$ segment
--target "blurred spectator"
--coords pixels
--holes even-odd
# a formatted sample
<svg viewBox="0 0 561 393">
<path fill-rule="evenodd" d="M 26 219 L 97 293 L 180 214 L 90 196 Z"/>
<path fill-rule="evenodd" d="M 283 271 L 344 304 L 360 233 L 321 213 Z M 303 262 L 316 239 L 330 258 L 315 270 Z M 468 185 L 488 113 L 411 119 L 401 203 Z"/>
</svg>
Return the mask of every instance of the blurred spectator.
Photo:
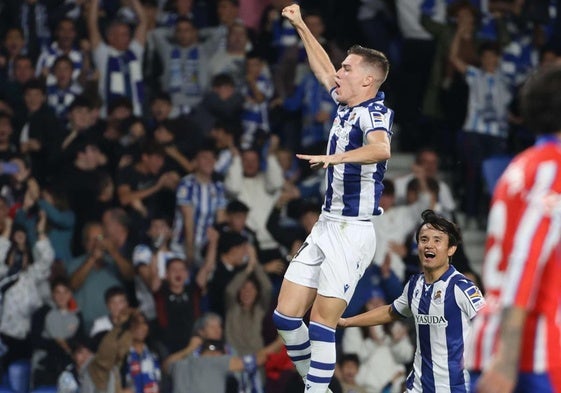
<svg viewBox="0 0 561 393">
<path fill-rule="evenodd" d="M 54 66 L 57 59 L 63 56 L 69 60 L 70 66 L 70 78 L 72 82 L 77 82 L 82 72 L 83 66 L 83 53 L 75 46 L 77 35 L 75 23 L 71 18 L 63 18 L 58 22 L 55 33 L 56 39 L 49 47 L 44 48 L 36 64 L 36 76 L 45 78 L 47 87 L 48 88 L 56 84 L 54 72 Z"/>
<path fill-rule="evenodd" d="M 247 49 L 249 39 L 247 30 L 243 24 L 236 22 L 229 27 L 226 46 L 225 48 L 216 50 L 210 59 L 208 65 L 209 73 L 212 78 L 221 74 L 227 74 L 233 79 L 235 87 L 239 89 L 244 84 L 245 78 L 245 65 Z"/>
<path fill-rule="evenodd" d="M 235 349 L 237 354 L 244 355 L 254 353 L 264 347 L 264 337 L 262 331 L 263 321 L 269 311 L 270 304 L 272 299 L 272 287 L 270 281 L 262 267 L 256 262 L 248 263 L 245 269 L 237 273 L 225 289 L 225 308 L 226 312 L 225 323 L 225 339 Z"/>
<path fill-rule="evenodd" d="M 58 393 L 79 393 L 88 366 L 94 355 L 85 340 L 76 340 L 70 342 L 69 345 L 71 349 L 72 363 L 68 365 L 64 371 L 60 374 L 56 384 Z"/>
<path fill-rule="evenodd" d="M 207 229 L 213 225 L 224 221 L 225 217 L 226 197 L 223 182 L 213 180 L 213 175 L 216 158 L 213 146 L 208 143 L 199 149 L 194 159 L 195 171 L 182 179 L 177 189 L 176 196 L 176 210 L 173 233 L 172 250 L 185 255 L 189 266 L 200 267 L 203 261 L 203 248 L 207 242 Z"/>
<path fill-rule="evenodd" d="M 174 41 L 170 42 L 167 36 L 167 29 L 161 28 L 154 31 L 153 35 L 157 52 L 161 59 L 163 70 L 161 81 L 162 90 L 170 94 L 174 109 L 180 113 L 188 113 L 192 107 L 199 103 L 209 83 L 207 63 L 207 56 L 198 43 L 197 29 L 191 19 L 179 18 L 175 23 Z"/>
<path fill-rule="evenodd" d="M 338 361 L 339 375 L 341 376 L 339 377 L 343 389 L 343 393 L 367 393 L 366 389 L 356 383 L 356 377 L 359 371 L 360 361 L 357 355 L 353 353 L 354 354 L 343 354 Z"/>
<path fill-rule="evenodd" d="M 78 95 L 82 93 L 82 87 L 72 80 L 72 61 L 66 56 L 61 56 L 54 61 L 53 68 L 53 75 L 55 80 L 53 84 L 47 86 L 47 102 L 49 106 L 55 113 L 61 123 L 66 125 L 67 121 L 66 116 L 71 104 Z"/>
<path fill-rule="evenodd" d="M 9 162 L 13 166 L 12 170 L 7 179 L 3 179 L 3 183 L 0 194 L 5 199 L 13 217 L 17 210 L 23 205 L 28 186 L 31 182 L 37 184 L 35 179 L 31 177 L 31 169 L 29 160 L 19 155 L 11 159 Z M 34 196 L 34 198 L 38 198 L 38 189 Z"/>
<path fill-rule="evenodd" d="M 211 55 L 218 50 L 224 50 L 227 45 L 227 38 L 230 27 L 237 23 L 241 23 L 243 24 L 239 17 L 239 9 L 240 3 L 236 0 L 218 0 L 216 3 L 216 11 L 218 19 L 218 25 L 204 28 L 200 32 L 200 37 L 206 52 Z"/>
<path fill-rule="evenodd" d="M 329 94 L 310 70 L 302 75 L 301 81 L 297 84 L 296 88 L 292 94 L 284 99 L 283 103 L 283 107 L 291 113 L 297 111 L 301 111 L 301 119 L 300 138 L 296 138 L 295 136 L 287 137 L 292 148 L 301 148 L 307 151 L 314 148 L 325 145 L 332 124 L 331 120 L 336 110 L 335 103 Z"/>
<path fill-rule="evenodd" d="M 43 48 L 47 46 L 50 41 L 51 35 L 49 23 L 49 4 L 43 0 L 23 0 L 17 8 L 17 25 L 23 30 L 26 43 L 26 53 L 35 61 Z"/>
<path fill-rule="evenodd" d="M 203 283 L 203 285 L 207 283 L 210 310 L 224 318 L 226 310 L 225 298 L 226 288 L 238 272 L 242 271 L 248 263 L 250 252 L 248 240 L 240 234 L 232 232 L 221 233 L 219 238 L 210 238 L 208 247 L 215 251 L 212 253 L 207 253 L 205 263 L 201 268 L 198 274 L 197 282 Z M 216 254 L 216 258 L 211 257 Z"/>
<path fill-rule="evenodd" d="M 166 263 L 166 271 L 165 278 L 160 287 L 154 295 L 157 317 L 157 329 L 156 333 L 159 340 L 163 344 L 162 353 L 164 357 L 182 349 L 187 346 L 193 333 L 193 328 L 195 321 L 199 314 L 199 301 L 195 292 L 195 285 L 191 277 L 184 260 L 176 257 L 171 257 Z"/>
<path fill-rule="evenodd" d="M 282 170 L 275 155 L 279 142 L 278 137 L 273 135 L 270 140 L 266 156 L 266 164 L 265 169 L 261 169 L 259 152 L 255 150 L 244 150 L 240 156 L 235 156 L 225 181 L 226 191 L 231 195 L 251 207 L 248 217 L 248 227 L 255 231 L 260 247 L 263 252 L 269 251 L 269 254 L 278 255 L 276 242 L 266 228 L 268 217 L 275 203 L 284 181 Z M 260 255 L 260 259 L 264 262 L 275 258 Z"/>
<path fill-rule="evenodd" d="M 240 115 L 243 108 L 244 97 L 236 90 L 233 77 L 228 74 L 218 74 L 212 78 L 211 85 L 211 90 L 206 93 L 201 102 L 188 117 L 195 123 L 199 134 L 206 135 L 212 128 L 217 121 L 227 123 L 234 127 L 240 127 Z"/>
<path fill-rule="evenodd" d="M 89 38 L 96 67 L 100 73 L 99 84 L 99 93 L 103 100 L 105 110 L 116 97 L 123 96 L 127 97 L 132 101 L 134 114 L 138 116 L 142 115 L 142 108 L 144 101 L 144 96 L 142 68 L 142 63 L 146 38 L 147 19 L 139 0 L 131 0 L 131 4 L 139 22 L 135 29 L 133 38 L 129 27 L 126 23 L 116 20 L 111 22 L 107 29 L 107 43 L 104 42 L 98 26 L 99 4 L 101 0 L 93 0 L 89 3 L 88 24 Z"/>
<path fill-rule="evenodd" d="M 136 297 L 139 303 L 139 310 L 151 321 L 156 320 L 156 308 L 152 293 L 156 292 L 160 289 L 162 282 L 166 275 L 166 270 L 167 262 L 178 255 L 172 252 L 170 248 L 171 236 L 171 220 L 164 216 L 157 216 L 151 219 L 149 228 L 147 232 L 145 241 L 136 245 L 133 252 L 133 263 L 135 270 L 135 289 Z"/>
<path fill-rule="evenodd" d="M 6 113 L 0 111 L 0 161 L 5 162 L 16 156 L 17 152 L 17 147 L 12 141 L 13 128 L 11 116 Z M 2 168 L 1 175 L 7 175 L 5 168 Z"/>
<path fill-rule="evenodd" d="M 381 326 L 377 326 L 362 328 L 353 328 L 345 330 L 342 343 L 343 353 L 353 353 L 357 355 L 360 361 L 360 365 L 356 380 L 357 384 L 364 387 L 367 391 L 380 392 L 389 386 L 390 392 L 397 393 L 402 391 L 402 385 L 405 380 L 405 365 L 413 360 L 414 348 L 409 338 L 407 326 L 400 321 L 394 321 L 387 330 Z M 365 308 L 369 310 L 386 303 L 385 296 L 380 290 L 373 291 Z"/>
<path fill-rule="evenodd" d="M 96 145 L 85 138 L 77 138 L 69 148 L 68 157 L 70 164 L 63 166 L 57 179 L 61 187 L 65 190 L 70 206 L 76 215 L 76 222 L 73 240 L 73 247 L 74 255 L 79 255 L 83 249 L 82 229 L 87 222 L 99 220 L 105 204 L 105 191 L 109 192 L 111 199 L 114 192 L 114 186 L 113 181 L 102 167 L 107 159 L 100 151 Z"/>
<path fill-rule="evenodd" d="M 147 143 L 142 149 L 139 159 L 131 165 L 127 166 L 120 170 L 117 176 L 117 194 L 121 205 L 127 208 L 131 214 L 136 230 L 145 231 L 148 225 L 149 219 L 156 214 L 166 213 L 171 214 L 173 205 L 173 193 L 179 180 L 178 174 L 174 172 L 162 172 L 164 163 L 165 153 L 161 147 L 153 143 Z"/>
<path fill-rule="evenodd" d="M 435 183 L 434 179 L 428 180 L 421 168 L 418 166 L 414 168 L 416 175 L 407 184 L 407 197 L 406 204 L 396 207 L 396 196 L 394 184 L 390 179 L 383 179 L 384 189 L 379 205 L 385 210 L 383 216 L 378 217 L 374 222 L 376 233 L 377 244 L 374 262 L 379 266 L 388 263 L 392 271 L 404 282 L 406 278 L 406 268 L 403 259 L 408 253 L 405 244 L 409 236 L 417 227 L 421 213 L 432 205 L 432 196 L 428 183 Z M 414 199 L 409 195 L 414 192 Z M 388 300 L 392 302 L 393 298 Z"/>
<path fill-rule="evenodd" d="M 159 361 L 155 353 L 150 350 L 146 343 L 150 331 L 146 318 L 141 312 L 132 317 L 130 329 L 132 339 L 132 343 L 127 357 L 124 363 L 124 389 L 130 389 L 134 392 L 150 392 L 155 393 L 160 391 L 161 372 Z"/>
<path fill-rule="evenodd" d="M 23 55 L 19 55 L 14 58 L 13 65 L 13 72 L 14 76 L 12 80 L 7 81 L 0 92 L 0 97 L 7 105 L 13 114 L 14 128 L 19 132 L 24 124 L 26 115 L 26 104 L 24 100 L 24 86 L 33 79 L 34 72 L 32 60 L 27 56 Z"/>
<path fill-rule="evenodd" d="M 221 393 L 226 391 L 228 375 L 232 372 L 245 372 L 249 378 L 247 388 L 251 391 L 262 392 L 262 386 L 252 386 L 250 381 L 256 374 L 256 367 L 265 363 L 268 355 L 278 351 L 282 345 L 279 339 L 255 354 L 242 357 L 235 356 L 225 353 L 224 342 L 220 340 L 207 340 L 202 344 L 197 356 L 191 355 L 170 365 L 171 372 L 173 379 L 173 393 L 199 392 L 204 391 L 210 393 Z M 243 383 L 240 389 L 244 388 Z"/>
<path fill-rule="evenodd" d="M 54 258 L 54 252 L 46 233 L 46 215 L 40 211 L 36 228 L 37 234 L 37 241 L 33 244 L 27 243 L 27 235 L 23 228 L 16 226 L 12 227 L 10 218 L 5 218 L 3 231 L 0 237 L 0 258 L 3 262 L 0 266 L 0 278 L 14 275 L 18 275 L 17 281 L 6 290 L 3 296 L 0 323 L 0 335 L 2 342 L 7 346 L 7 351 L 2 358 L 2 366 L 6 369 L 13 362 L 20 359 L 30 359 L 32 349 L 29 335 L 32 315 L 49 297 L 49 293 L 47 281 Z"/>
<path fill-rule="evenodd" d="M 416 177 L 418 172 L 421 170 L 425 177 L 438 180 L 439 190 L 438 201 L 442 208 L 449 215 L 453 214 L 456 209 L 456 204 L 451 190 L 447 183 L 440 178 L 439 169 L 439 156 L 434 148 L 426 147 L 417 150 L 413 167 L 409 174 L 394 179 L 395 194 L 396 204 L 400 205 L 406 203 L 406 188 L 408 183 L 412 178 Z"/>
<path fill-rule="evenodd" d="M 65 266 L 73 257 L 71 249 L 72 239 L 76 217 L 74 212 L 70 208 L 67 197 L 59 187 L 52 186 L 48 186 L 41 191 L 41 197 L 37 202 L 39 209 L 45 212 L 49 229 L 48 236 L 55 252 L 55 256 L 56 260 L 63 261 Z"/>
<path fill-rule="evenodd" d="M 257 134 L 259 131 L 267 133 L 270 131 L 269 118 L 268 114 L 269 104 L 274 92 L 274 88 L 272 82 L 270 72 L 266 64 L 257 52 L 249 52 L 246 57 L 245 64 L 245 80 L 241 87 L 241 91 L 245 98 L 244 108 L 241 114 L 242 126 L 241 147 L 246 149 L 255 146 Z"/>
<path fill-rule="evenodd" d="M 76 300 L 82 312 L 86 331 L 90 330 L 95 319 L 106 314 L 106 306 L 103 297 L 99 295 L 103 293 L 109 288 L 116 286 L 122 286 L 122 277 L 116 264 L 111 263 L 107 260 L 103 245 L 104 241 L 103 228 L 100 223 L 94 222 L 90 222 L 84 226 L 82 238 L 85 253 L 75 258 L 68 263 L 67 270 L 70 277 L 70 283 L 75 295 Z"/>
<path fill-rule="evenodd" d="M 487 210 L 482 199 L 483 192 L 482 163 L 486 158 L 506 153 L 506 142 L 508 134 L 508 107 L 512 98 L 511 87 L 499 68 L 500 64 L 500 48 L 492 42 L 481 46 L 480 51 L 481 68 L 473 67 L 462 60 L 459 55 L 459 51 L 462 38 L 470 32 L 463 25 L 458 27 L 450 49 L 450 60 L 457 70 L 465 76 L 469 89 L 469 100 L 467 108 L 468 113 L 464 122 L 460 152 L 464 162 L 464 211 L 470 220 L 481 220 Z"/>
<path fill-rule="evenodd" d="M 30 156 L 32 173 L 37 179 L 40 184 L 44 184 L 48 174 L 52 173 L 52 164 L 50 158 L 62 139 L 62 132 L 61 125 L 54 112 L 46 103 L 45 85 L 38 80 L 30 80 L 24 86 L 24 98 L 27 111 L 27 115 L 24 119 L 24 123 L 18 135 L 20 152 Z"/>
<path fill-rule="evenodd" d="M 104 336 L 96 353 L 87 366 L 82 381 L 81 392 L 120 392 L 122 386 L 120 370 L 132 344 L 132 335 L 131 328 L 141 316 L 138 312 L 131 309 L 124 309 L 121 314 L 112 330 Z"/>
<path fill-rule="evenodd" d="M 194 160 L 191 159 L 197 152 L 202 142 L 199 141 L 199 135 L 192 131 L 192 125 L 186 118 L 181 116 L 172 120 L 165 120 L 158 124 L 154 132 L 154 140 L 158 145 L 162 147 L 166 155 L 165 169 L 183 174 L 193 172 L 194 168 Z"/>
<path fill-rule="evenodd" d="M 378 50 L 386 54 L 391 55 L 390 47 L 395 38 L 396 34 L 397 23 L 392 2 L 388 2 L 383 0 L 361 0 L 357 12 L 357 18 L 364 41 L 365 46 Z"/>
<path fill-rule="evenodd" d="M 263 49 L 267 55 L 267 60 L 269 64 L 274 65 L 278 63 L 282 58 L 287 50 L 291 48 L 295 48 L 298 43 L 298 36 L 294 28 L 287 19 L 281 16 L 282 9 L 291 4 L 292 0 L 274 0 L 269 7 L 265 8 L 262 15 L 259 42 L 263 43 Z"/>
<path fill-rule="evenodd" d="M 431 71 L 432 61 L 435 51 L 435 42 L 432 36 L 421 25 L 421 5 L 426 3 L 422 0 L 395 0 L 398 26 L 403 37 L 399 73 L 399 83 L 396 90 L 396 111 L 397 115 L 396 120 L 400 126 L 399 147 L 405 151 L 415 151 L 422 141 L 422 134 L 417 133 L 421 124 L 420 110 L 421 106 Z"/>
<path fill-rule="evenodd" d="M 2 47 L 0 49 L 0 80 L 2 85 L 9 80 L 13 80 L 15 76 L 14 67 L 15 60 L 18 55 L 23 55 L 25 51 L 25 41 L 22 30 L 17 27 L 12 27 L 8 29 L 3 37 Z"/>
<path fill-rule="evenodd" d="M 106 310 L 105 314 L 95 319 L 91 328 L 88 332 L 90 339 L 90 347 L 96 351 L 99 345 L 99 344 L 107 332 L 109 332 L 116 324 L 122 311 L 129 307 L 126 291 L 120 286 L 114 286 L 105 290 L 103 297 L 105 302 Z"/>
<path fill-rule="evenodd" d="M 33 347 L 32 364 L 32 374 L 33 386 L 55 385 L 59 376 L 72 361 L 71 356 L 72 351 L 70 346 L 71 342 L 83 336 L 82 318 L 76 303 L 73 298 L 69 283 L 66 278 L 56 278 L 51 284 L 52 301 L 55 306 L 45 305 L 33 313 L 30 336 Z"/>
<path fill-rule="evenodd" d="M 234 126 L 221 121 L 217 121 L 212 128 L 209 135 L 213 138 L 217 152 L 217 158 L 214 170 L 216 174 L 220 175 L 223 178 L 227 173 L 235 155 L 239 153 L 236 147 L 237 131 Z"/>
</svg>

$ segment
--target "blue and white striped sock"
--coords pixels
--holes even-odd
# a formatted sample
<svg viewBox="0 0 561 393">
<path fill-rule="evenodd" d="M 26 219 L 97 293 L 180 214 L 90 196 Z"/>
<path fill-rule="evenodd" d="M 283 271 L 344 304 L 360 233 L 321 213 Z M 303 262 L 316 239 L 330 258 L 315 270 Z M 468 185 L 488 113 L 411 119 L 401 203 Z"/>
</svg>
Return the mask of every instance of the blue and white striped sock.
<svg viewBox="0 0 561 393">
<path fill-rule="evenodd" d="M 309 331 L 311 346 L 311 361 L 309 371 L 306 377 L 306 393 L 324 393 L 328 391 L 328 387 L 334 373 L 336 361 L 335 334 L 335 330 L 327 326 L 314 322 L 310 322 Z"/>
<path fill-rule="evenodd" d="M 310 365 L 310 351 L 311 351 L 309 335 L 307 326 L 303 322 L 302 318 L 290 317 L 284 315 L 275 310 L 273 316 L 273 321 L 277 328 L 279 334 L 285 343 L 288 355 L 294 364 L 299 374 L 304 378 L 308 372 Z"/>
</svg>

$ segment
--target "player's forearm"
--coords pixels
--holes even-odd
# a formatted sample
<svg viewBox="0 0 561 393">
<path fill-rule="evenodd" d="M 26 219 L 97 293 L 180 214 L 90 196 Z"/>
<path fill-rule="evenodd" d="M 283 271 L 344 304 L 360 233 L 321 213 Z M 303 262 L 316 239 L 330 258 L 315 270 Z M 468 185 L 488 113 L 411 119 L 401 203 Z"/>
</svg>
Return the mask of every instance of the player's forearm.
<svg viewBox="0 0 561 393">
<path fill-rule="evenodd" d="M 507 307 L 502 313 L 500 333 L 501 337 L 497 355 L 498 362 L 496 371 L 512 380 L 516 380 L 520 354 L 522 335 L 527 313 L 524 309 L 517 307 Z"/>
<path fill-rule="evenodd" d="M 311 70 L 317 78 L 328 89 L 336 85 L 334 79 L 336 71 L 327 53 L 322 46 L 313 35 L 307 26 L 303 22 L 293 27 L 295 27 L 304 45 L 307 55 Z"/>
<path fill-rule="evenodd" d="M 387 160 L 391 157 L 391 153 L 389 144 L 376 143 L 363 146 L 359 148 L 342 153 L 337 154 L 337 162 L 341 163 L 371 164 Z"/>
<path fill-rule="evenodd" d="M 381 306 L 367 312 L 351 317 L 344 319 L 343 327 L 356 327 L 371 326 L 385 324 L 397 319 L 397 316 L 392 312 L 391 305 L 384 305 L 386 306 Z"/>
</svg>

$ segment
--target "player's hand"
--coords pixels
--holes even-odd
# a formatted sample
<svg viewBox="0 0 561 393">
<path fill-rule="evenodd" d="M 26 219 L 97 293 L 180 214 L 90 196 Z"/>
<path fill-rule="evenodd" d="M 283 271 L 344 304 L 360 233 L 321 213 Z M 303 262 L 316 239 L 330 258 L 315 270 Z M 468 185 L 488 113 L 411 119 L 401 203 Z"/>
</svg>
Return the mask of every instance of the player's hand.
<svg viewBox="0 0 561 393">
<path fill-rule="evenodd" d="M 296 157 L 303 160 L 307 160 L 310 164 L 310 168 L 316 168 L 323 167 L 324 169 L 331 165 L 335 165 L 340 163 L 338 159 L 335 155 L 310 155 L 296 154 Z"/>
<path fill-rule="evenodd" d="M 298 4 L 292 4 L 289 6 L 285 7 L 282 11 L 282 16 L 289 20 L 293 26 L 296 26 L 304 23 L 301 15 L 300 8 Z"/>
<path fill-rule="evenodd" d="M 337 324 L 338 327 L 343 327 L 341 328 L 347 327 L 347 322 L 346 318 L 339 318 L 339 320 Z"/>
<path fill-rule="evenodd" d="M 515 385 L 515 381 L 497 370 L 495 365 L 483 373 L 481 377 L 477 383 L 476 389 L 476 393 L 513 393 Z"/>
</svg>

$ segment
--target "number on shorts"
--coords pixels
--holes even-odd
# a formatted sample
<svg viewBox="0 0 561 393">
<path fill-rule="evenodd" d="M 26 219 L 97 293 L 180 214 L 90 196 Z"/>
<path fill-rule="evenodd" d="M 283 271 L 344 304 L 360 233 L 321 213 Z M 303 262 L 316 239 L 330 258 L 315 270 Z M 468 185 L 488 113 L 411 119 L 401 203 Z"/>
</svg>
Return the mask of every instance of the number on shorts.
<svg viewBox="0 0 561 393">
<path fill-rule="evenodd" d="M 297 258 L 300 253 L 301 253 L 303 249 L 309 245 L 309 243 L 305 242 L 304 242 L 293 256 L 292 259 L 293 260 Z"/>
</svg>

